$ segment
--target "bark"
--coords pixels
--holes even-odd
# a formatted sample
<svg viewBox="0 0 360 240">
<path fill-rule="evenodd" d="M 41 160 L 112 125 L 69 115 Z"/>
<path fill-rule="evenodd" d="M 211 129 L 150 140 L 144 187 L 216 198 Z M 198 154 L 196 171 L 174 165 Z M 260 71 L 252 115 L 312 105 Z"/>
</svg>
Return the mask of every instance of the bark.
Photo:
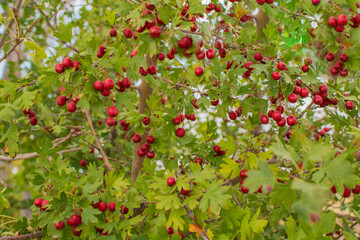
<svg viewBox="0 0 360 240">
<path fill-rule="evenodd" d="M 135 144 L 133 154 L 133 158 L 131 176 L 131 180 L 133 184 L 134 184 L 139 173 L 143 166 L 144 157 L 140 157 L 137 155 L 137 151 L 142 145 L 142 144 L 146 142 L 146 138 L 148 134 L 146 130 L 145 133 L 141 136 L 141 140 L 140 142 Z M 148 107 L 146 103 L 146 101 L 150 96 L 152 94 L 153 90 L 143 78 L 139 90 L 140 97 L 139 104 L 139 113 L 141 114 L 145 113 L 145 111 Z M 147 68 L 151 65 L 157 65 L 157 56 L 155 55 L 151 58 L 148 53 L 146 57 Z"/>
<path fill-rule="evenodd" d="M 269 22 L 270 19 L 260 7 L 259 10 L 259 11 L 255 18 L 256 22 L 257 32 L 259 38 L 265 38 L 265 36 L 262 30 L 264 29 Z"/>
</svg>

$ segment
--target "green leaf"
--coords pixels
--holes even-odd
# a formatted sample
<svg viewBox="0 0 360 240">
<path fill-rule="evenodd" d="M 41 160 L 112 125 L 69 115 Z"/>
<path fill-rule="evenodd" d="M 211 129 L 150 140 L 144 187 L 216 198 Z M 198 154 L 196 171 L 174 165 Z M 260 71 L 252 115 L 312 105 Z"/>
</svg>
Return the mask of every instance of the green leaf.
<svg viewBox="0 0 360 240">
<path fill-rule="evenodd" d="M 35 91 L 29 91 L 23 92 L 23 94 L 14 101 L 14 105 L 15 105 L 22 109 L 27 109 L 31 106 L 33 105 L 33 100 L 34 100 L 36 95 L 38 92 L 38 90 L 33 90 Z"/>
<path fill-rule="evenodd" d="M 274 182 L 275 179 L 272 171 L 267 163 L 259 159 L 257 162 L 259 170 L 251 170 L 248 172 L 248 176 L 245 180 L 244 182 L 244 186 L 248 188 L 250 192 L 253 192 L 257 191 L 261 186 L 267 187 L 268 185 L 273 186 Z"/>
<path fill-rule="evenodd" d="M 5 104 L 0 104 L 0 108 L 2 108 L 2 110 L 0 110 L 0 119 L 5 120 L 12 120 L 15 115 L 14 109 L 15 110 L 19 109 L 14 105 L 9 103 Z M 4 106 L 6 107 L 3 107 Z"/>
<path fill-rule="evenodd" d="M 220 169 L 219 173 L 225 176 L 225 178 L 229 177 L 230 176 L 232 178 L 238 176 L 240 171 L 240 166 L 237 162 L 230 158 L 226 157 L 227 158 L 223 158 L 223 161 L 226 163 L 220 165 Z"/>
<path fill-rule="evenodd" d="M 110 25 L 114 25 L 115 23 L 115 12 L 111 10 L 108 7 L 105 12 L 105 18 Z"/>
<path fill-rule="evenodd" d="M 290 216 L 285 224 L 285 229 L 289 240 L 296 240 L 296 223 L 292 217 L 293 216 Z"/>
<path fill-rule="evenodd" d="M 326 165 L 325 164 L 324 169 L 328 178 L 331 182 L 331 183 L 335 185 L 338 192 L 341 194 L 343 193 L 344 185 L 349 187 L 351 188 L 355 187 L 355 184 L 360 180 L 358 176 L 354 174 L 354 170 L 351 165 L 346 159 L 347 157 L 347 153 L 343 153 L 339 155 L 335 158 L 335 159 L 331 161 Z"/>
<path fill-rule="evenodd" d="M 17 142 L 19 138 L 18 135 L 18 130 L 16 126 L 11 122 L 7 131 L 1 138 L 0 142 L 7 140 L 6 143 L 7 148 L 6 149 L 9 153 L 11 157 L 14 157 L 17 152 L 19 151 Z"/>
<path fill-rule="evenodd" d="M 48 58 L 47 57 L 47 55 L 44 49 L 35 43 L 36 42 L 30 41 L 26 41 L 28 42 L 24 42 L 25 47 L 30 50 L 33 51 L 35 51 L 35 54 L 30 54 L 35 60 L 36 61 L 37 61 Z"/>
<path fill-rule="evenodd" d="M 10 204 L 7 199 L 3 196 L 3 192 L 1 190 L 0 193 L 0 215 L 4 209 L 5 208 L 9 208 L 10 206 Z"/>
<path fill-rule="evenodd" d="M 72 36 L 72 23 L 64 24 L 65 23 L 60 23 L 57 28 L 53 35 L 59 39 L 67 42 L 71 42 Z"/>
<path fill-rule="evenodd" d="M 204 212 L 208 211 L 209 206 L 213 214 L 217 214 L 219 211 L 219 207 L 227 209 L 231 206 L 231 195 L 227 193 L 229 189 L 230 188 L 226 186 L 222 186 L 222 181 L 216 181 L 209 185 L 209 186 L 206 192 L 203 196 L 200 202 L 199 209 L 203 211 Z"/>
<path fill-rule="evenodd" d="M 185 221 L 181 216 L 188 214 L 184 208 L 179 208 L 181 209 L 176 209 L 170 212 L 170 215 L 167 222 L 166 226 L 168 229 L 171 225 L 173 227 L 176 232 L 178 229 L 182 230 L 184 229 L 184 225 Z"/>
<path fill-rule="evenodd" d="M 98 222 L 98 218 L 94 215 L 98 215 L 101 214 L 101 211 L 92 207 L 87 207 L 89 208 L 83 208 L 82 215 L 82 221 L 86 224 L 88 224 L 88 222 L 96 223 Z"/>
<path fill-rule="evenodd" d="M 210 168 L 209 164 L 208 166 L 207 164 L 201 171 L 201 167 L 200 164 L 194 163 L 190 163 L 190 165 L 189 165 L 194 178 L 194 181 L 198 184 L 202 185 L 206 185 L 208 184 L 208 180 L 216 178 L 215 177 L 215 170 Z"/>
<path fill-rule="evenodd" d="M 173 209 L 177 209 L 181 207 L 181 204 L 177 194 L 174 194 L 170 195 L 159 195 L 154 198 L 159 201 L 156 204 L 156 208 L 159 209 L 166 209 L 164 210 Z"/>
</svg>

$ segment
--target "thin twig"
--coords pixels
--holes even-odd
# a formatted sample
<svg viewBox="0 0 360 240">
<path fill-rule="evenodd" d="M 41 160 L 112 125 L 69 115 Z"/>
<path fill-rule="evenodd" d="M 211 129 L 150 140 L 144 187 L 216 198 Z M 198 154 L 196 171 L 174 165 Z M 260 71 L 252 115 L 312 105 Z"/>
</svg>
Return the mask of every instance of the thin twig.
<svg viewBox="0 0 360 240">
<path fill-rule="evenodd" d="M 108 158 L 109 160 L 117 162 L 121 164 L 127 165 L 131 166 L 132 164 L 127 162 L 121 161 L 117 159 L 109 157 Z"/>
<path fill-rule="evenodd" d="M 14 24 L 15 20 L 13 17 L 9 22 L 0 40 L 0 50 L 4 46 L 6 39 L 8 36 L 10 32 L 9 28 L 10 29 L 11 29 L 13 24 Z M 18 12 L 23 2 L 23 0 L 17 0 L 13 9 L 13 13 Z"/>
<path fill-rule="evenodd" d="M 109 161 L 108 157 L 107 156 L 103 150 L 101 146 L 100 142 L 94 129 L 90 114 L 88 110 L 86 110 L 85 113 L 86 116 L 89 124 L 90 126 L 91 131 L 95 139 L 95 141 L 96 145 L 102 156 L 104 162 L 107 167 L 110 171 L 114 171 L 114 169 Z"/>
<path fill-rule="evenodd" d="M 2 178 L 0 176 L 0 181 L 1 185 L 5 186 L 3 187 L 5 188 L 9 187 L 8 186 Z"/>
</svg>

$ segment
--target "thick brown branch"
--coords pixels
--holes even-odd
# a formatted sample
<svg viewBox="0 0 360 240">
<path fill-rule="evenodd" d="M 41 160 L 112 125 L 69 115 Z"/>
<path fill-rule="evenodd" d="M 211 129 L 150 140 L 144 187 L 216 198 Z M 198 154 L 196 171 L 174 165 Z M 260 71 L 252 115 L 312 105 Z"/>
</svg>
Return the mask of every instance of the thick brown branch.
<svg viewBox="0 0 360 240">
<path fill-rule="evenodd" d="M 18 240 L 33 239 L 37 239 L 35 238 L 41 239 L 42 235 L 41 231 L 38 231 L 34 233 L 20 235 L 16 236 L 4 236 L 0 238 L 0 240 Z"/>
<path fill-rule="evenodd" d="M 107 156 L 103 150 L 101 146 L 100 142 L 94 129 L 90 114 L 88 110 L 86 110 L 85 113 L 86 116 L 89 124 L 90 126 L 91 131 L 95 139 L 95 142 L 98 149 L 102 156 L 104 162 L 106 166 L 110 171 L 114 171 L 114 169 L 109 161 L 108 157 Z"/>
<path fill-rule="evenodd" d="M 148 134 L 146 131 L 141 137 L 141 141 L 140 142 L 135 144 L 133 154 L 133 158 L 131 176 L 131 182 L 134 183 L 137 177 L 143 166 L 143 164 L 144 158 L 138 156 L 137 151 L 146 141 Z M 153 90 L 145 80 L 143 79 L 139 89 L 140 98 L 139 103 L 139 113 L 141 114 L 145 113 L 145 111 L 148 107 L 146 103 L 146 101 L 150 96 L 152 94 Z M 151 58 L 147 53 L 146 59 L 147 67 L 151 65 L 157 66 L 157 56 L 155 55 Z"/>
</svg>

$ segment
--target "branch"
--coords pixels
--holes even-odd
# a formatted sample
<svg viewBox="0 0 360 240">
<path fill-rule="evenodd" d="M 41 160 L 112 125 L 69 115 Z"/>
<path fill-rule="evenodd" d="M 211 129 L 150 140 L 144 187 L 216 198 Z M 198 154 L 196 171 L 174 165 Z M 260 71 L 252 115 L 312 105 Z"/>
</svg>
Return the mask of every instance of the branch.
<svg viewBox="0 0 360 240">
<path fill-rule="evenodd" d="M 35 80 L 31 82 L 23 85 L 19 87 L 16 91 L 18 91 L 27 86 L 30 86 L 36 83 L 37 80 Z"/>
<path fill-rule="evenodd" d="M 40 156 L 41 155 L 36 152 L 34 152 L 30 153 L 18 154 L 14 157 L 0 155 L 0 161 L 11 162 L 11 161 L 24 160 L 35 158 Z M 65 153 L 80 151 L 82 149 L 80 148 L 69 148 L 71 149 L 62 150 L 55 153 L 55 154 L 59 155 Z"/>
<path fill-rule="evenodd" d="M 132 164 L 127 162 L 121 161 L 117 159 L 109 157 L 108 158 L 109 160 L 114 161 L 118 163 L 131 166 Z"/>
<path fill-rule="evenodd" d="M 3 187 L 5 188 L 9 187 L 8 186 L 2 178 L 0 176 L 0 181 L 1 185 L 5 186 Z"/>
<path fill-rule="evenodd" d="M 107 156 L 103 150 L 101 146 L 100 142 L 94 129 L 90 114 L 88 110 L 86 110 L 85 113 L 93 135 L 94 136 L 96 145 L 101 154 L 105 164 L 110 171 L 114 171 L 114 169 L 109 161 L 108 157 Z"/>
<path fill-rule="evenodd" d="M 16 240 L 33 239 L 37 238 L 41 239 L 42 235 L 41 231 L 38 231 L 34 233 L 20 235 L 16 236 L 4 236 L 0 238 L 0 240 Z"/>
<path fill-rule="evenodd" d="M 0 40 L 0 50 L 4 46 L 6 39 L 10 32 L 9 28 L 10 29 L 11 29 L 13 24 L 14 24 L 15 20 L 13 17 L 9 22 Z M 13 9 L 13 12 L 16 13 L 18 12 L 22 4 L 23 0 L 17 0 Z"/>
<path fill-rule="evenodd" d="M 299 13 L 295 12 L 291 13 L 288 9 L 284 8 L 284 7 L 271 4 L 271 6 L 270 4 L 271 8 L 277 8 L 281 10 L 290 15 L 292 15 L 292 17 L 296 19 L 298 17 L 302 17 L 307 19 L 311 21 L 316 21 L 316 19 L 312 19 L 308 17 L 310 16 Z"/>
<path fill-rule="evenodd" d="M 39 18 L 35 20 L 29 25 L 29 26 L 26 31 L 21 38 L 17 38 L 14 45 L 12 47 L 9 51 L 4 54 L 4 56 L 0 59 L 0 63 L 1 62 L 7 58 L 16 48 L 19 44 L 20 44 L 25 40 L 26 36 L 30 31 L 33 26 L 37 24 L 40 20 L 40 18 Z"/>
<path fill-rule="evenodd" d="M 240 183 L 241 178 L 242 177 L 238 176 L 237 177 L 229 179 L 230 180 L 225 181 L 222 185 L 223 186 L 233 186 L 239 183 Z"/>
</svg>

